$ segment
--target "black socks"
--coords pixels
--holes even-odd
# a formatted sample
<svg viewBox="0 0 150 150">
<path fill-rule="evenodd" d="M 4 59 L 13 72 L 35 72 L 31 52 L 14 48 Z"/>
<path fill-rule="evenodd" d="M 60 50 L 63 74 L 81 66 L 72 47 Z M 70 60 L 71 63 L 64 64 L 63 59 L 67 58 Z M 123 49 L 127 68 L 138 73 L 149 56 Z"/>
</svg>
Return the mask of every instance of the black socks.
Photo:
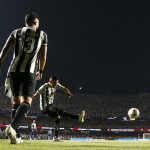
<svg viewBox="0 0 150 150">
<path fill-rule="evenodd" d="M 12 106 L 11 119 L 13 120 L 14 117 L 17 109 L 20 105 L 21 104 L 13 104 Z"/>
<path fill-rule="evenodd" d="M 54 132 L 55 138 L 58 138 L 59 131 L 60 119 L 56 119 L 55 122 Z"/>
<path fill-rule="evenodd" d="M 21 103 L 17 110 L 15 115 L 11 123 L 11 126 L 16 130 L 19 125 L 20 125 L 21 121 L 25 118 L 25 114 L 27 113 L 30 108 L 30 104 L 28 103 L 22 102 L 24 103 Z"/>
</svg>

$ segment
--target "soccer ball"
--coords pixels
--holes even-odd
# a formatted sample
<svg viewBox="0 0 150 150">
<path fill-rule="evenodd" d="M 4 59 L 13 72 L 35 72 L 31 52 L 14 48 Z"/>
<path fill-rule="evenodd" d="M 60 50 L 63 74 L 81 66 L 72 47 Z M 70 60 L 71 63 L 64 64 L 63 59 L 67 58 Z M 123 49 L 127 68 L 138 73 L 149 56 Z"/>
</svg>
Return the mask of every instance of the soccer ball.
<svg viewBox="0 0 150 150">
<path fill-rule="evenodd" d="M 130 119 L 130 120 L 134 120 L 138 118 L 140 114 L 139 110 L 136 108 L 131 108 L 130 110 L 129 108 L 128 115 Z"/>
</svg>

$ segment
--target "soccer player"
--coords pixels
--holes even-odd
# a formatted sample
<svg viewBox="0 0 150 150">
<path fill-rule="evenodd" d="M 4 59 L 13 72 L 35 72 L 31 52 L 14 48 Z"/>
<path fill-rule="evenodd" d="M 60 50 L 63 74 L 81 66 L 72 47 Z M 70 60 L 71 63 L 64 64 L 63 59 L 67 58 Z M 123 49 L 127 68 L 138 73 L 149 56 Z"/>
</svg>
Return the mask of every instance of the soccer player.
<svg viewBox="0 0 150 150">
<path fill-rule="evenodd" d="M 52 129 L 49 129 L 47 133 L 47 140 L 52 140 L 53 138 L 53 134 Z"/>
<path fill-rule="evenodd" d="M 79 115 L 74 115 L 66 112 L 54 106 L 54 97 L 57 89 L 59 89 L 63 91 L 63 92 L 69 96 L 73 96 L 69 89 L 64 86 L 60 84 L 58 78 L 54 75 L 52 75 L 49 80 L 50 81 L 46 83 L 39 88 L 36 92 L 33 97 L 33 99 L 36 99 L 40 94 L 40 108 L 43 114 L 47 114 L 49 116 L 54 120 L 56 125 L 55 127 L 54 136 L 54 141 L 59 141 L 58 134 L 59 134 L 59 130 L 60 118 L 63 117 L 68 117 L 72 119 L 76 119 L 80 121 L 78 122 L 84 122 L 85 112 L 86 111 L 82 111 Z"/>
<path fill-rule="evenodd" d="M 31 122 L 31 135 L 30 140 L 33 140 L 31 139 L 35 140 L 37 137 L 37 131 L 36 120 L 33 120 L 32 124 Z"/>
<path fill-rule="evenodd" d="M 46 61 L 47 49 L 48 40 L 47 38 L 47 34 L 43 31 L 39 29 L 39 17 L 36 13 L 32 12 L 29 12 L 25 17 L 25 27 L 20 28 L 13 31 L 8 38 L 0 54 L 0 64 L 1 66 L 8 53 L 13 47 L 14 49 L 14 54 L 8 71 L 9 75 L 10 82 L 12 94 L 12 118 L 13 118 L 10 124 L 6 129 L 5 131 L 9 139 L 11 144 L 15 144 L 18 143 L 16 136 L 16 130 L 22 121 L 24 119 L 27 112 L 30 108 L 32 101 L 32 97 L 35 91 L 35 87 L 36 79 L 38 79 L 38 80 L 42 78 L 42 73 L 44 69 Z M 40 54 L 38 59 L 40 60 L 39 66 L 39 70 L 37 72 L 36 67 L 37 56 L 39 52 Z"/>
</svg>

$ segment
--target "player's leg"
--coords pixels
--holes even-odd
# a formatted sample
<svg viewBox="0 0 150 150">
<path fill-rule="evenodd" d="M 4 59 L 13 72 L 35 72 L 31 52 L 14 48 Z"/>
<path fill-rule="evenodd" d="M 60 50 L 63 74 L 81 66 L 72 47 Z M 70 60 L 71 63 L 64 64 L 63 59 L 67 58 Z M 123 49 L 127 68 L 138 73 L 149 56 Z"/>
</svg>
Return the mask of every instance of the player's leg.
<svg viewBox="0 0 150 150">
<path fill-rule="evenodd" d="M 24 99 L 20 106 L 18 108 L 14 118 L 11 123 L 11 126 L 16 130 L 22 121 L 23 120 L 24 120 L 27 113 L 29 111 L 32 100 L 32 98 L 28 96 L 23 96 L 23 100 Z"/>
<path fill-rule="evenodd" d="M 30 136 L 30 140 L 33 140 L 33 130 L 31 130 Z"/>
<path fill-rule="evenodd" d="M 59 110 L 59 115 L 63 117 L 67 117 L 72 119 L 76 119 L 80 121 L 78 122 L 84 122 L 85 113 L 84 109 L 83 111 L 80 111 L 82 112 L 78 115 L 71 114 L 60 109 Z"/>
<path fill-rule="evenodd" d="M 16 113 L 16 111 L 20 105 L 21 103 L 21 97 L 19 95 L 20 88 L 21 80 L 19 75 L 15 73 L 10 73 L 9 79 L 10 83 L 10 88 L 12 93 L 11 102 L 12 106 L 11 117 L 12 121 Z"/>
<path fill-rule="evenodd" d="M 60 124 L 60 118 L 58 118 L 56 119 L 55 120 L 54 133 L 54 141 L 58 142 L 59 141 L 60 141 L 58 137 L 59 136 Z"/>
<path fill-rule="evenodd" d="M 12 110 L 11 115 L 12 121 L 14 117 L 18 108 L 22 102 L 22 98 L 19 96 L 15 96 L 13 100 L 12 101 Z M 17 138 L 21 138 L 20 133 L 18 127 L 20 126 L 18 126 L 16 130 L 17 136 Z"/>
<path fill-rule="evenodd" d="M 21 82 L 19 94 L 23 95 L 22 96 L 22 101 L 23 101 L 18 108 L 14 118 L 11 123 L 12 128 L 15 130 L 16 130 L 22 121 L 23 120 L 24 120 L 26 115 L 30 108 L 32 101 L 32 97 L 34 93 L 35 89 L 35 76 L 32 74 L 24 74 L 26 73 L 22 74 L 24 73 L 20 74 L 21 78 Z"/>
<path fill-rule="evenodd" d="M 15 116 L 11 124 L 14 129 L 16 129 L 19 124 L 20 124 L 22 120 L 24 120 L 26 115 L 30 108 L 32 101 L 32 97 L 35 91 L 35 87 L 36 83 L 35 75 L 30 73 L 22 73 L 21 76 L 20 94 L 22 97 L 22 101 L 23 101 L 19 107 L 18 108 Z"/>
<path fill-rule="evenodd" d="M 13 144 L 19 143 L 21 142 L 21 138 L 18 127 L 19 127 L 19 126 L 21 122 L 25 117 L 25 113 L 27 112 L 29 108 L 28 104 L 25 104 L 24 102 L 22 103 L 18 106 L 17 111 L 12 111 L 12 117 L 13 117 L 12 121 L 10 125 L 11 126 L 9 130 L 5 130 L 8 132 L 12 132 L 13 135 L 10 135 L 10 139 L 11 139 L 10 143 Z M 19 96 L 14 96 L 14 102 L 20 101 L 19 100 Z M 14 103 L 14 106 L 16 106 L 15 104 L 17 103 Z M 8 135 L 9 137 L 9 133 L 7 133 Z"/>
<path fill-rule="evenodd" d="M 21 122 L 25 119 L 26 115 L 30 108 L 30 105 L 32 101 L 32 98 L 30 97 L 23 97 L 24 101 L 22 102 L 18 108 L 14 118 L 11 123 L 11 127 L 16 131 L 17 135 L 17 139 L 16 143 L 18 143 L 18 144 L 23 142 L 21 138 L 20 134 L 18 130 L 18 128 Z"/>
<path fill-rule="evenodd" d="M 21 97 L 19 96 L 14 96 L 16 97 L 12 98 L 12 92 L 10 82 L 10 76 L 11 76 L 8 72 L 8 74 L 5 81 L 5 95 L 9 97 L 11 100 L 11 105 L 12 103 L 11 107 L 12 105 L 11 110 L 11 119 L 12 121 L 14 117 L 17 109 L 20 105 L 21 103 Z M 18 128 L 16 129 L 17 137 L 20 138 L 20 134 Z M 19 88 L 16 90 L 20 91 L 19 90 L 20 83 L 18 81 L 15 85 L 17 84 L 17 88 Z"/>
<path fill-rule="evenodd" d="M 34 140 L 38 139 L 37 138 L 37 132 L 38 131 L 34 130 Z"/>
<path fill-rule="evenodd" d="M 19 93 L 21 80 L 19 75 L 15 73 L 10 73 L 10 83 L 11 91 L 13 96 L 12 97 L 12 113 L 11 117 L 12 115 L 12 120 L 14 119 L 16 112 L 16 111 L 20 105 L 21 101 L 20 100 Z M 11 144 L 16 144 L 17 140 L 16 142 L 16 132 L 11 125 L 9 126 L 5 129 L 5 131 L 9 138 Z"/>
<path fill-rule="evenodd" d="M 17 110 L 20 105 L 21 101 L 20 102 L 20 97 L 16 97 L 13 99 L 15 99 L 13 103 L 12 104 L 11 118 L 13 122 L 13 120 L 14 118 Z M 16 138 L 21 138 L 20 134 L 19 129 L 18 130 L 19 124 L 15 130 L 16 132 Z M 14 144 L 16 143 L 11 141 L 11 142 L 9 143 Z M 11 125 L 11 127 L 12 127 L 12 126 Z M 14 133 L 15 133 L 15 132 L 14 131 Z M 14 141 L 14 140 L 13 139 L 13 141 Z"/>
<path fill-rule="evenodd" d="M 12 125 L 11 123 L 10 126 L 8 126 L 5 130 L 6 133 L 9 138 L 10 142 L 10 144 L 16 144 L 17 142 L 17 138 L 20 138 L 20 134 L 18 130 L 19 124 L 15 129 Z M 18 105 L 14 103 L 12 107 L 12 113 L 11 118 L 12 116 L 12 122 L 14 118 L 15 117 L 16 111 L 19 106 L 20 105 Z"/>
<path fill-rule="evenodd" d="M 20 105 L 20 102 L 19 104 L 17 103 L 13 103 L 12 106 L 11 117 L 12 121 L 16 113 L 16 111 Z"/>
<path fill-rule="evenodd" d="M 16 82 L 16 78 L 15 81 L 14 81 L 14 77 L 12 80 L 11 74 L 8 74 L 5 81 L 5 92 L 4 90 L 5 95 L 11 99 L 11 105 L 12 103 L 11 107 L 12 105 L 11 110 L 11 119 L 13 119 L 15 115 L 17 108 L 20 106 L 21 102 L 21 97 L 17 96 L 12 97 L 13 95 L 12 94 L 12 90 L 14 91 L 15 89 L 15 94 L 17 90 L 18 92 L 19 90 L 20 84 L 19 80 L 17 81 Z M 11 89 L 11 83 L 10 82 L 15 82 L 17 83 L 14 84 L 18 86 L 14 87 L 13 88 L 13 89 Z M 19 92 L 18 93 L 17 95 L 19 95 Z"/>
<path fill-rule="evenodd" d="M 49 106 L 46 108 L 45 109 L 43 112 L 43 114 L 46 114 L 53 119 L 55 123 L 54 128 L 54 141 L 58 142 L 59 141 L 60 141 L 58 137 L 59 135 L 60 121 L 59 109 L 54 107 L 53 105 L 51 106 Z"/>
</svg>

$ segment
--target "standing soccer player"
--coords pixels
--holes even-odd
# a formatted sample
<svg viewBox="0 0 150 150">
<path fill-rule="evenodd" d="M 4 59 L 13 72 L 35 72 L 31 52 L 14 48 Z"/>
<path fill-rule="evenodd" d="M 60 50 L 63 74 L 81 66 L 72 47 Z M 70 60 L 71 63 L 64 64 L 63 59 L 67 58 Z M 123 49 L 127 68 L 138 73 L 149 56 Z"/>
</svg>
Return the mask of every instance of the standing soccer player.
<svg viewBox="0 0 150 150">
<path fill-rule="evenodd" d="M 37 139 L 37 129 L 36 120 L 33 120 L 32 124 L 31 122 L 31 131 L 30 140 L 34 140 Z"/>
<path fill-rule="evenodd" d="M 43 31 L 39 29 L 39 18 L 37 14 L 33 12 L 29 13 L 25 16 L 25 24 L 26 26 L 22 28 L 14 30 L 10 35 L 7 40 L 0 54 L 0 64 L 1 66 L 8 53 L 12 48 L 14 48 L 14 52 L 13 59 L 11 62 L 9 69 L 9 76 L 12 94 L 12 119 L 11 124 L 7 127 L 5 131 L 9 139 L 11 144 L 15 144 L 19 142 L 16 137 L 16 130 L 22 121 L 25 117 L 25 115 L 30 108 L 32 101 L 32 97 L 35 91 L 36 78 L 37 79 L 41 79 L 42 77 L 42 73 L 44 69 L 46 61 L 47 49 L 47 45 L 48 41 L 47 38 L 47 34 Z M 39 59 L 40 61 L 39 65 L 39 69 L 37 72 L 36 67 L 37 56 L 40 51 Z"/>
<path fill-rule="evenodd" d="M 67 117 L 69 118 L 78 120 L 80 122 L 84 122 L 85 112 L 86 111 L 83 111 L 78 115 L 71 114 L 64 111 L 60 109 L 55 107 L 54 104 L 54 97 L 57 89 L 59 89 L 63 91 L 63 92 L 69 96 L 73 96 L 69 90 L 69 89 L 64 86 L 60 84 L 58 78 L 56 76 L 52 75 L 49 80 L 50 81 L 46 83 L 39 88 L 35 94 L 34 93 L 33 99 L 36 99 L 40 94 L 40 108 L 43 114 L 46 114 L 52 118 L 55 122 L 56 126 L 55 125 L 54 136 L 54 141 L 59 141 L 58 135 L 59 133 L 59 129 L 60 121 L 61 117 Z"/>
</svg>

